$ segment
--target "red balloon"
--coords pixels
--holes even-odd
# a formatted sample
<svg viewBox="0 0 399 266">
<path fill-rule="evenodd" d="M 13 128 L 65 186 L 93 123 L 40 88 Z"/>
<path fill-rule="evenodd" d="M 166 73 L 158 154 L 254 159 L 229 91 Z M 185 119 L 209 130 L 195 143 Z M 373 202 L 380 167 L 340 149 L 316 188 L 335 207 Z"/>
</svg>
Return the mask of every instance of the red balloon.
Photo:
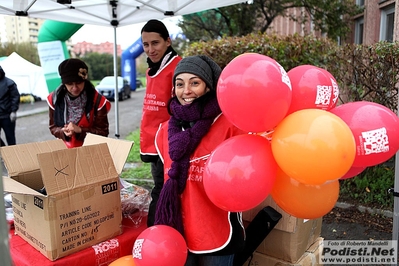
<svg viewBox="0 0 399 266">
<path fill-rule="evenodd" d="M 122 257 L 121 257 L 109 264 L 109 266 L 135 266 L 134 260 L 132 255 L 127 255 Z"/>
<path fill-rule="evenodd" d="M 156 225 L 148 228 L 141 232 L 135 241 L 134 244 L 132 253 L 136 266 L 181 266 L 185 264 L 187 257 L 187 246 L 184 238 L 179 232 L 170 226 L 162 225 Z"/>
<path fill-rule="evenodd" d="M 274 183 L 276 173 L 277 165 L 272 155 L 270 142 L 264 137 L 257 135 L 239 135 L 228 139 L 223 142 L 213 151 L 206 164 L 203 179 L 203 183 L 206 194 L 213 203 L 220 208 L 227 211 L 238 212 L 245 211 L 253 208 L 260 204 L 269 194 Z"/>
<path fill-rule="evenodd" d="M 327 182 L 321 185 L 309 185 L 301 183 L 290 177 L 280 169 L 278 169 L 276 181 L 271 193 L 273 199 L 279 207 L 289 214 L 298 218 L 307 219 L 314 219 L 322 217 L 330 211 L 335 205 L 339 196 L 339 181 L 337 180 Z"/>
<path fill-rule="evenodd" d="M 224 68 L 219 79 L 218 84 L 217 95 L 220 106 L 224 114 L 232 124 L 247 132 L 264 132 L 273 129 L 285 116 L 288 110 L 291 100 L 291 88 L 290 81 L 284 69 L 273 59 L 264 55 L 253 53 L 247 53 L 236 57 Z"/>
<path fill-rule="evenodd" d="M 292 69 L 287 73 L 290 79 L 292 88 L 292 98 L 290 107 L 287 113 L 287 115 L 299 110 L 312 108 L 316 109 L 329 110 L 334 107 L 337 101 L 339 93 L 338 85 L 332 75 L 324 69 L 310 65 L 302 65 Z"/>
<path fill-rule="evenodd" d="M 345 175 L 340 178 L 340 180 L 348 179 L 356 176 L 363 172 L 367 167 L 356 167 L 352 166 Z"/>
<path fill-rule="evenodd" d="M 356 143 L 356 156 L 352 166 L 361 167 L 373 166 L 384 162 L 391 158 L 399 150 L 399 120 L 396 114 L 386 107 L 376 103 L 365 101 L 357 101 L 359 102 L 354 102 L 343 104 L 329 111 L 340 117 L 350 128 L 354 136 Z"/>
</svg>

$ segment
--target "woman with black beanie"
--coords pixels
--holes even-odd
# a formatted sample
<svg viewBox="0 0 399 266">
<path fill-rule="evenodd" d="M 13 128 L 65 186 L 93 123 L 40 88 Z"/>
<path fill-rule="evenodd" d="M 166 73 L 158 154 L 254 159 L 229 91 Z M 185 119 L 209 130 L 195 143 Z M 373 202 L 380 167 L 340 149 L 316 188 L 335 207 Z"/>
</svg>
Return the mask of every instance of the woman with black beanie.
<svg viewBox="0 0 399 266">
<path fill-rule="evenodd" d="M 169 102 L 168 106 L 171 116 L 170 120 L 162 124 L 156 136 L 156 145 L 164 165 L 166 181 L 160 195 L 157 207 L 155 225 L 167 225 L 176 229 L 184 236 L 189 251 L 186 266 L 232 266 L 235 253 L 241 251 L 244 246 L 244 230 L 241 213 L 225 211 L 214 205 L 206 195 L 203 184 L 203 176 L 205 165 L 211 153 L 220 143 L 233 136 L 247 133 L 236 127 L 223 115 L 218 103 L 216 90 L 218 79 L 221 73 L 220 67 L 209 57 L 200 55 L 187 57 L 181 60 L 174 71 L 173 82 L 175 95 Z"/>
</svg>

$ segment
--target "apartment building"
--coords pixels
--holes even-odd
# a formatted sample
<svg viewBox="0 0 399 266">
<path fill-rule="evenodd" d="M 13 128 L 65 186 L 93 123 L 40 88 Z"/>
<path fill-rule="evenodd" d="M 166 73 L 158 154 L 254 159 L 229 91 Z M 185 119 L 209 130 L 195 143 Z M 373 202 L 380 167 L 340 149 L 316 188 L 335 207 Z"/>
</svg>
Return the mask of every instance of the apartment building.
<svg viewBox="0 0 399 266">
<path fill-rule="evenodd" d="M 79 42 L 77 43 L 72 45 L 71 50 L 72 54 L 73 54 L 77 56 L 83 56 L 87 53 L 95 52 L 100 53 L 100 54 L 105 53 L 113 55 L 114 51 L 114 44 L 109 42 L 105 42 L 98 44 L 94 44 L 90 42 Z M 117 55 L 121 57 L 122 51 L 121 45 L 117 45 Z"/>
<path fill-rule="evenodd" d="M 354 18 L 354 24 L 352 28 L 352 33 L 350 41 L 357 44 L 371 44 L 380 41 L 399 41 L 398 22 L 399 24 L 399 0 L 356 0 L 356 4 L 360 6 L 364 6 L 364 12 Z"/>
<path fill-rule="evenodd" d="M 371 44 L 380 41 L 399 41 L 399 0 L 354 0 L 357 5 L 364 7 L 364 12 L 353 18 L 353 23 L 351 26 L 351 32 L 346 40 L 336 40 L 340 42 L 347 42 L 359 44 Z M 299 34 L 303 36 L 311 34 L 317 36 L 322 36 L 320 32 L 315 31 L 311 19 L 308 19 L 309 23 L 303 24 L 294 21 L 287 17 L 278 17 L 273 22 L 267 32 L 284 35 Z M 303 16 L 308 16 L 305 10 L 297 8 L 291 11 L 294 15 Z"/>
<path fill-rule="evenodd" d="M 41 26 L 45 20 L 36 18 L 15 16 L 6 16 L 2 15 L 0 18 L 0 42 L 10 42 L 14 43 L 29 42 L 33 44 L 37 44 L 38 40 L 38 36 L 39 30 Z"/>
</svg>

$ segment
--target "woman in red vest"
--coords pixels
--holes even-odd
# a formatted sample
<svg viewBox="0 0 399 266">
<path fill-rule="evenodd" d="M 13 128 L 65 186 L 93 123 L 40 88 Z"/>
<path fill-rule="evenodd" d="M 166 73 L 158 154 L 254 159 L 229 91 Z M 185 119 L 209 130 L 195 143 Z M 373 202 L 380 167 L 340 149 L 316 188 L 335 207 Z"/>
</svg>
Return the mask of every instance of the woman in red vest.
<svg viewBox="0 0 399 266">
<path fill-rule="evenodd" d="M 212 151 L 225 140 L 233 136 L 246 133 L 230 123 L 222 113 L 216 97 L 216 88 L 221 69 L 213 60 L 206 56 L 190 56 L 181 60 L 175 69 L 173 80 L 175 96 L 170 100 L 168 107 L 171 117 L 169 121 L 162 124 L 157 134 L 156 143 L 160 156 L 164 163 L 165 183 L 160 195 L 157 207 L 155 224 L 163 224 L 171 226 L 181 232 L 185 239 L 189 250 L 186 266 L 194 265 L 199 266 L 228 266 L 233 265 L 234 254 L 244 248 L 244 228 L 242 222 L 242 214 L 225 211 L 219 208 L 211 202 L 204 191 L 203 176 L 206 161 Z"/>
<path fill-rule="evenodd" d="M 158 155 L 154 144 L 156 131 L 158 130 L 159 124 L 168 120 L 169 116 L 167 109 L 167 104 L 172 96 L 172 79 L 175 67 L 181 58 L 172 47 L 172 45 L 168 30 L 160 20 L 151 19 L 143 27 L 141 31 L 142 42 L 144 51 L 148 57 L 147 62 L 149 67 L 146 73 L 146 92 L 144 98 L 142 116 L 140 127 L 140 150 L 141 160 L 146 163 L 151 163 L 151 172 L 154 182 L 154 186 L 151 192 L 151 196 L 152 200 L 149 207 L 147 222 L 147 226 L 152 226 L 154 222 L 156 204 L 164 182 L 163 164 Z"/>
<path fill-rule="evenodd" d="M 109 124 L 107 116 L 111 106 L 109 101 L 103 96 L 97 92 L 94 86 L 88 79 L 88 67 L 81 59 L 66 59 L 59 65 L 58 70 L 61 77 L 62 84 L 46 98 L 49 105 L 49 125 L 50 131 L 55 137 L 63 140 L 68 148 L 78 147 L 82 145 L 87 133 L 91 133 L 107 137 L 109 133 Z"/>
</svg>

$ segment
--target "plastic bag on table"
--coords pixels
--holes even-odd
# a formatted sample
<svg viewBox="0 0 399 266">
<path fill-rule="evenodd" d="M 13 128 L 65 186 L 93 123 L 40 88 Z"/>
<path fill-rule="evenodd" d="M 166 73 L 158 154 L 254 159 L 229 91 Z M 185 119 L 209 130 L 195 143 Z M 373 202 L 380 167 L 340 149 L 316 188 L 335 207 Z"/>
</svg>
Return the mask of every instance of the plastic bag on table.
<svg viewBox="0 0 399 266">
<path fill-rule="evenodd" d="M 135 226 L 139 226 L 141 223 L 144 216 L 148 215 L 148 210 L 151 199 L 150 192 L 146 189 L 142 187 L 128 182 L 120 178 L 121 188 L 121 206 L 122 214 L 124 218 L 129 218 L 133 222 Z"/>
</svg>

